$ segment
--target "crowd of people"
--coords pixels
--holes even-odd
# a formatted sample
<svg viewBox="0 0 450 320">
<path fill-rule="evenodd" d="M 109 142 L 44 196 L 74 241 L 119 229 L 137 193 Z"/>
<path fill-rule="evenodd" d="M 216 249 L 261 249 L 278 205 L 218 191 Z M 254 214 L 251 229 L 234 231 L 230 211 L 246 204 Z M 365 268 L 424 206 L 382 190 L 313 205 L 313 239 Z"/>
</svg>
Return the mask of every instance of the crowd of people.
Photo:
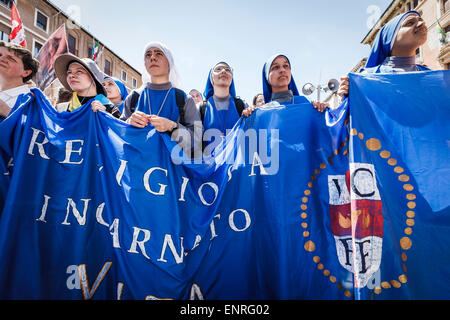
<svg viewBox="0 0 450 320">
<path fill-rule="evenodd" d="M 251 107 L 237 96 L 233 76 L 233 69 L 226 61 L 219 61 L 210 70 L 203 94 L 195 88 L 187 94 L 179 88 L 180 78 L 171 51 L 161 42 L 151 42 L 144 47 L 143 60 L 145 67 L 142 87 L 129 93 L 123 83 L 118 79 L 104 75 L 93 60 L 68 54 L 59 55 L 54 62 L 55 73 L 62 85 L 55 108 L 58 112 L 72 112 L 81 106 L 89 103 L 93 112 L 104 111 L 116 118 L 138 128 L 144 128 L 151 125 L 159 132 L 170 135 L 190 155 L 199 143 L 202 151 L 218 135 L 222 137 L 234 126 L 241 117 L 247 117 L 256 109 L 268 103 L 277 103 L 285 105 L 310 102 L 299 94 L 293 77 L 289 58 L 282 54 L 277 54 L 269 58 L 264 64 L 262 74 L 262 92 L 254 96 Z M 361 72 L 366 73 L 387 73 L 425 71 L 427 67 L 415 64 L 415 51 L 427 41 L 427 29 L 423 20 L 417 11 L 409 11 L 394 18 L 381 29 L 372 47 L 366 66 Z M 30 81 L 39 71 L 39 63 L 32 55 L 30 51 L 16 44 L 0 42 L 0 122 L 16 107 L 19 96 L 30 94 Z M 349 95 L 349 77 L 342 77 L 337 95 L 344 97 Z M 330 105 L 317 101 L 311 103 L 320 113 Z"/>
</svg>

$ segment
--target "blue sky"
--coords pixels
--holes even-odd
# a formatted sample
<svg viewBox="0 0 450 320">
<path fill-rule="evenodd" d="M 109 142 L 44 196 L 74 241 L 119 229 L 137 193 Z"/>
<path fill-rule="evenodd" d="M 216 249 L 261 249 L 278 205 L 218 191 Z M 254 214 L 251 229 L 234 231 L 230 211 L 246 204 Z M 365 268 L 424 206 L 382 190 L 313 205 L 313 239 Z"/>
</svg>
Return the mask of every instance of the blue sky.
<svg viewBox="0 0 450 320">
<path fill-rule="evenodd" d="M 210 68 L 218 61 L 227 61 L 233 67 L 237 94 L 250 103 L 255 94 L 262 91 L 261 73 L 264 62 L 275 53 L 282 53 L 288 56 L 291 62 L 293 75 L 299 89 L 307 82 L 318 84 L 326 84 L 330 78 L 338 78 L 346 73 L 369 53 L 370 48 L 360 43 L 369 30 L 369 26 L 375 24 L 377 16 L 387 8 L 392 0 L 374 0 L 344 1 L 320 0 L 315 1 L 293 0 L 262 1 L 226 0 L 197 0 L 183 1 L 167 0 L 163 1 L 133 0 L 124 1 L 114 0 L 50 0 L 62 10 L 73 12 L 74 5 L 79 11 L 79 23 L 139 71 L 144 72 L 143 59 L 143 48 L 149 41 L 161 41 L 171 49 L 183 82 L 183 89 L 187 92 L 194 87 L 203 92 Z M 308 98 L 317 98 L 315 93 Z"/>
</svg>

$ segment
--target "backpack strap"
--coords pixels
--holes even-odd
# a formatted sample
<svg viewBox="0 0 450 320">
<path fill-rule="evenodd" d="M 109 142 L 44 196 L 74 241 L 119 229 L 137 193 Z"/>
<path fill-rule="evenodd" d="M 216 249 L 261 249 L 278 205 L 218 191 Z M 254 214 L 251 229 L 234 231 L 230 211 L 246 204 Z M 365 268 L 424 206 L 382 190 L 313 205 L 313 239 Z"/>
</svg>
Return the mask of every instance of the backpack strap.
<svg viewBox="0 0 450 320">
<path fill-rule="evenodd" d="M 234 100 L 237 112 L 238 112 L 239 116 L 242 116 L 242 113 L 245 108 L 245 104 L 243 100 L 238 97 L 235 97 Z"/>
<path fill-rule="evenodd" d="M 186 95 L 184 91 L 180 89 L 174 87 L 176 99 L 176 103 L 179 109 L 180 121 L 180 123 L 185 124 L 185 103 Z"/>
<path fill-rule="evenodd" d="M 205 114 L 206 112 L 207 101 L 205 100 L 204 99 L 200 105 L 200 110 L 201 120 L 203 124 Z"/>
</svg>

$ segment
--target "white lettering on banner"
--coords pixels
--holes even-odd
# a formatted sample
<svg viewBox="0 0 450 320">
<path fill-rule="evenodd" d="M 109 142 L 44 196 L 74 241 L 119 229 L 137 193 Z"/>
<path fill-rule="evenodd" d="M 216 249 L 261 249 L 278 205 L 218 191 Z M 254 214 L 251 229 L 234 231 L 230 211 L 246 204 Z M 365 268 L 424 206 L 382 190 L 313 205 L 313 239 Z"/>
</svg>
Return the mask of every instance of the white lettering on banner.
<svg viewBox="0 0 450 320">
<path fill-rule="evenodd" d="M 183 180 L 181 188 L 181 194 L 179 199 L 177 200 L 180 201 L 186 201 L 184 197 L 185 192 L 187 185 L 189 181 L 189 179 L 183 176 L 182 178 Z"/>
<path fill-rule="evenodd" d="M 66 141 L 66 146 L 65 157 L 64 161 L 60 162 L 62 164 L 75 164 L 77 165 L 82 163 L 84 159 L 83 158 L 79 161 L 78 162 L 74 162 L 70 161 L 70 160 L 72 153 L 76 153 L 80 155 L 81 156 L 82 151 L 82 147 L 84 143 L 84 141 L 82 140 L 70 140 Z M 73 143 L 80 143 L 81 145 L 81 147 L 77 150 L 73 150 Z"/>
<path fill-rule="evenodd" d="M 85 225 L 86 221 L 86 214 L 88 207 L 89 201 L 92 199 L 82 199 L 80 200 L 84 202 L 83 212 L 82 216 L 80 213 L 77 209 L 76 204 L 73 200 L 73 199 L 69 198 L 68 200 L 66 216 L 65 220 L 61 223 L 64 225 L 70 225 L 70 222 L 68 222 L 68 217 L 71 210 L 78 223 L 81 226 Z M 72 210 L 69 209 L 72 208 Z"/>
<path fill-rule="evenodd" d="M 34 156 L 34 155 L 33 151 L 35 146 L 37 146 L 39 154 L 41 158 L 49 160 L 50 159 L 46 154 L 43 146 L 49 142 L 44 132 L 39 130 L 32 127 L 30 128 L 33 130 L 33 134 L 31 140 L 28 151 L 28 154 Z M 41 133 L 44 137 L 42 142 L 37 142 L 38 137 Z"/>
<path fill-rule="evenodd" d="M 48 206 L 48 203 L 51 198 L 50 196 L 44 195 L 44 203 L 42 207 L 41 214 L 41 216 L 35 221 L 41 221 L 45 223 L 47 223 L 46 222 L 45 218 Z"/>
<path fill-rule="evenodd" d="M 103 211 L 106 204 L 104 202 L 98 206 L 96 212 L 96 219 L 98 223 L 107 227 L 109 227 L 109 226 L 104 220 L 102 216 Z"/>
<path fill-rule="evenodd" d="M 260 167 L 260 174 L 263 175 L 268 175 L 267 171 L 265 169 L 259 156 L 257 152 L 255 152 L 253 156 L 252 166 L 251 169 L 251 174 L 248 176 L 255 176 L 254 169 L 256 166 Z"/>
<path fill-rule="evenodd" d="M 87 300 L 92 299 L 92 298 L 109 270 L 112 264 L 112 262 L 106 262 L 99 273 L 91 289 L 89 291 L 89 285 L 86 268 L 86 265 L 82 264 L 78 267 L 83 296 L 85 300 Z"/>
<path fill-rule="evenodd" d="M 238 232 L 242 232 L 248 229 L 251 223 L 251 221 L 250 216 L 246 210 L 240 209 L 235 209 L 229 216 L 229 222 L 230 228 L 234 231 Z M 246 223 L 244 228 L 242 229 L 238 229 L 235 224 L 234 221 L 234 214 L 237 212 L 242 212 L 244 215 Z"/>
<path fill-rule="evenodd" d="M 163 262 L 167 263 L 167 260 L 164 259 L 165 252 L 168 245 L 174 257 L 177 264 L 179 264 L 183 262 L 184 253 L 183 242 L 183 237 L 180 237 L 180 246 L 181 250 L 180 254 L 178 254 L 174 245 L 172 238 L 170 234 L 166 234 L 164 240 L 163 246 L 160 257 L 157 261 Z"/>
<path fill-rule="evenodd" d="M 120 166 L 116 175 L 116 180 L 119 186 L 122 186 L 121 181 L 127 165 L 128 161 L 120 159 L 119 158 L 120 164 Z"/>
<path fill-rule="evenodd" d="M 216 214 L 218 215 L 215 215 L 210 224 L 211 236 L 210 240 L 213 240 L 216 236 L 217 238 L 217 235 L 215 229 L 214 218 L 220 219 L 220 214 Z"/>
<path fill-rule="evenodd" d="M 120 249 L 119 234 L 118 230 L 119 226 L 119 219 L 117 218 L 115 219 L 114 219 L 109 229 L 111 231 L 110 233 L 113 237 L 113 247 L 116 248 Z"/>
<path fill-rule="evenodd" d="M 161 168 L 157 167 L 156 167 L 149 169 L 144 175 L 143 180 L 145 189 L 150 193 L 154 195 L 160 195 L 160 196 L 164 195 L 167 185 L 159 183 L 157 184 L 161 187 L 160 188 L 158 192 L 151 190 L 149 182 L 150 176 L 155 170 L 159 170 L 164 172 L 166 177 L 167 177 L 168 173 L 166 169 Z"/>
<path fill-rule="evenodd" d="M 217 185 L 211 182 L 207 182 L 207 183 L 202 184 L 198 190 L 198 194 L 202 203 L 207 206 L 211 206 L 215 201 L 217 198 L 219 189 Z M 206 201 L 204 198 L 202 191 L 203 187 L 207 185 L 210 186 L 213 190 L 215 194 L 214 199 L 211 203 L 206 202 Z"/>
<path fill-rule="evenodd" d="M 147 254 L 146 252 L 144 243 L 150 240 L 150 236 L 151 234 L 149 230 L 135 227 L 133 227 L 134 230 L 132 243 L 130 248 L 127 252 L 134 253 L 138 254 L 140 253 L 136 250 L 138 245 L 141 251 L 144 256 L 145 257 L 150 260 L 150 258 Z M 142 231 L 144 234 L 144 239 L 139 241 L 137 240 L 139 235 Z"/>
</svg>

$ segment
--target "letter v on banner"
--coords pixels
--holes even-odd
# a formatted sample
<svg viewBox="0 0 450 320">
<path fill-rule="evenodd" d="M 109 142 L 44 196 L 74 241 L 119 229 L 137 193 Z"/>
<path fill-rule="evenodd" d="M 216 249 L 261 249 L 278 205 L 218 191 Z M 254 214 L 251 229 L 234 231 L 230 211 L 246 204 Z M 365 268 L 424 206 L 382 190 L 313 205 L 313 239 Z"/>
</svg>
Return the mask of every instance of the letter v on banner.
<svg viewBox="0 0 450 320">
<path fill-rule="evenodd" d="M 22 46 L 26 48 L 26 43 L 24 30 L 22 22 L 17 9 L 16 3 L 15 1 L 11 1 L 11 35 L 10 33 L 9 38 L 13 43 L 17 43 Z"/>
<path fill-rule="evenodd" d="M 382 203 L 376 181 L 375 170 L 373 164 L 359 163 L 350 163 L 350 170 L 344 175 L 333 175 L 328 176 L 329 199 L 330 209 L 331 228 L 335 239 L 338 258 L 341 266 L 350 272 L 354 273 L 355 287 L 362 288 L 366 286 L 369 279 L 379 268 L 381 263 L 383 231 L 383 224 Z"/>
<path fill-rule="evenodd" d="M 91 300 L 94 295 L 110 268 L 112 264 L 112 262 L 106 262 L 103 266 L 90 290 L 89 291 L 89 286 L 86 268 L 86 265 L 82 264 L 78 266 L 78 271 L 80 278 L 81 288 L 83 296 L 85 300 Z"/>
</svg>

